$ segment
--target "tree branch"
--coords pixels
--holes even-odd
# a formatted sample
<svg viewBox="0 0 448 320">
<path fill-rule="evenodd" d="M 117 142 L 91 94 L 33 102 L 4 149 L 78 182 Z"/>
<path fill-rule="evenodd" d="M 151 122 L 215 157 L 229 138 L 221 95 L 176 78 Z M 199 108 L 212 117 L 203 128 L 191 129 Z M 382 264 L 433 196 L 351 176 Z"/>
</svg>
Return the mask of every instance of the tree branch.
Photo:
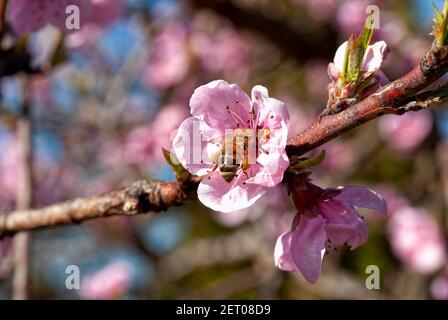
<svg viewBox="0 0 448 320">
<path fill-rule="evenodd" d="M 440 47 L 433 43 L 432 48 L 422 60 L 419 66 L 416 67 L 407 74 L 391 83 L 374 94 L 361 101 L 349 108 L 337 114 L 326 116 L 316 120 L 308 129 L 288 141 L 287 151 L 289 155 L 302 155 L 316 148 L 353 128 L 357 127 L 366 122 L 385 114 L 402 114 L 408 111 L 415 111 L 419 108 L 405 108 L 414 99 L 416 99 L 415 95 L 428 86 L 440 78 L 444 73 L 448 71 L 448 46 Z"/>
<path fill-rule="evenodd" d="M 25 230 L 32 230 L 49 227 L 79 223 L 88 220 L 103 217 L 122 215 L 128 216 L 133 215 L 164 211 L 173 206 L 178 206 L 184 204 L 187 200 L 196 198 L 196 190 L 198 182 L 198 178 L 189 176 L 187 180 L 176 182 L 163 182 L 155 180 L 144 180 L 136 182 L 129 187 L 102 195 L 85 198 L 80 198 L 57 204 L 52 205 L 41 209 L 27 210 L 19 210 L 6 215 L 0 216 L 0 237 L 13 235 L 17 232 Z"/>
<path fill-rule="evenodd" d="M 178 177 L 178 182 L 164 182 L 151 180 L 135 182 L 132 186 L 100 196 L 73 200 L 40 209 L 16 211 L 4 216 L 0 216 L 0 237 L 13 234 L 22 230 L 30 230 L 82 222 L 91 219 L 116 215 L 132 215 L 151 212 L 158 212 L 163 211 L 172 206 L 179 206 L 188 200 L 197 198 L 196 191 L 200 178 L 186 174 L 184 177 Z M 448 46 L 440 47 L 434 44 L 420 64 L 403 77 L 391 83 L 374 94 L 339 113 L 322 117 L 314 122 L 308 129 L 288 141 L 287 151 L 289 156 L 301 155 L 316 148 L 347 131 L 383 114 L 401 114 L 405 112 L 418 110 L 441 102 L 435 95 L 436 91 L 420 92 L 441 77 L 448 69 Z"/>
<path fill-rule="evenodd" d="M 33 167 L 32 118 L 29 100 L 29 80 L 25 75 L 22 80 L 22 93 L 23 101 L 20 112 L 20 116 L 17 125 L 17 136 L 20 149 L 18 163 L 19 161 L 19 190 L 17 194 L 17 210 L 24 210 L 32 207 L 33 197 Z M 16 300 L 24 300 L 28 298 L 29 276 L 29 257 L 30 235 L 24 231 L 16 234 L 13 240 L 13 249 L 14 271 L 12 282 L 12 298 Z"/>
</svg>

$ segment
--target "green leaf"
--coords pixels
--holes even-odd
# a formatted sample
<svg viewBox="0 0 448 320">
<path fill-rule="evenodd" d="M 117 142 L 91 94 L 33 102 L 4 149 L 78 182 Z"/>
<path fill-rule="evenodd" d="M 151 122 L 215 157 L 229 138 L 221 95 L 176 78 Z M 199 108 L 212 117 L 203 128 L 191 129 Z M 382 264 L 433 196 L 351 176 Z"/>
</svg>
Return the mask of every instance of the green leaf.
<svg viewBox="0 0 448 320">
<path fill-rule="evenodd" d="M 308 158 L 301 158 L 299 159 L 293 164 L 291 166 L 292 171 L 303 170 L 305 170 L 315 166 L 319 164 L 323 161 L 324 161 L 326 154 L 325 150 L 322 150 L 319 155 L 315 157 L 310 159 Z"/>
<path fill-rule="evenodd" d="M 447 41 L 448 33 L 448 0 L 445 0 L 442 12 L 440 12 L 436 5 L 432 1 L 432 5 L 435 11 L 433 21 L 434 21 L 433 30 L 433 34 L 436 40 L 438 45 L 442 46 L 446 45 Z"/>
<path fill-rule="evenodd" d="M 374 30 L 373 25 L 374 25 L 373 12 L 367 17 L 365 26 L 361 34 L 355 39 L 353 35 L 349 38 L 347 46 L 346 54 L 344 62 L 344 69 L 342 73 L 342 77 L 343 83 L 357 84 L 358 81 L 362 72 L 361 67 L 364 55 L 369 45 L 373 35 Z M 371 26 L 367 26 L 367 21 L 371 20 Z"/>
<path fill-rule="evenodd" d="M 182 174 L 186 171 L 183 166 L 182 166 L 174 153 L 162 148 L 162 150 L 164 157 L 167 162 L 178 176 Z"/>
</svg>

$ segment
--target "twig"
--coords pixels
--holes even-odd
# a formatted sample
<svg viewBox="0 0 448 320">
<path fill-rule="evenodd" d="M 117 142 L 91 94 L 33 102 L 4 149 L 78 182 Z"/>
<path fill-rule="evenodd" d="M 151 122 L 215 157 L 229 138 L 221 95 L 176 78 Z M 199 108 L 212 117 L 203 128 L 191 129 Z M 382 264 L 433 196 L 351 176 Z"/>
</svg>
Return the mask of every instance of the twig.
<svg viewBox="0 0 448 320">
<path fill-rule="evenodd" d="M 301 155 L 316 148 L 347 131 L 383 114 L 402 114 L 406 112 L 418 110 L 441 102 L 438 98 L 432 95 L 431 91 L 419 93 L 424 89 L 440 78 L 448 69 L 448 46 L 441 47 L 434 44 L 420 64 L 407 74 L 365 99 L 337 114 L 322 117 L 314 122 L 308 129 L 288 141 L 287 149 L 289 156 Z M 40 209 L 30 210 L 18 210 L 0 218 L 0 236 L 10 235 L 22 230 L 29 230 L 67 224 L 112 215 L 123 215 L 162 211 L 171 206 L 182 205 L 187 199 L 196 199 L 196 188 L 200 178 L 188 176 L 187 178 L 179 179 L 178 183 L 165 183 L 158 181 L 145 181 L 136 183 L 130 187 L 101 196 L 74 200 Z"/>
<path fill-rule="evenodd" d="M 17 209 L 22 210 L 29 209 L 32 205 L 33 175 L 32 164 L 33 160 L 32 135 L 32 123 L 27 95 L 28 95 L 28 79 L 24 78 L 23 81 L 23 91 L 22 89 L 23 101 L 20 116 L 17 126 L 17 135 L 20 151 L 18 160 L 20 169 L 19 172 L 19 185 L 17 197 Z M 29 250 L 30 235 L 24 232 L 20 232 L 13 238 L 13 248 L 14 272 L 12 282 L 12 298 L 18 300 L 26 300 L 28 296 Z"/>
<path fill-rule="evenodd" d="M 297 136 L 289 140 L 287 150 L 290 155 L 301 155 L 307 152 L 364 123 L 385 114 L 402 114 L 405 112 L 418 109 L 402 107 L 408 104 L 418 92 L 427 87 L 441 77 L 444 73 L 448 71 L 448 47 L 440 47 L 434 44 L 421 63 L 407 74 L 391 83 L 376 93 L 361 101 L 349 108 L 339 113 L 332 115 L 323 117 L 317 120 L 306 130 Z"/>
<path fill-rule="evenodd" d="M 163 211 L 173 206 L 178 206 L 184 204 L 187 199 L 195 198 L 196 194 L 195 192 L 198 181 L 193 178 L 185 182 L 164 182 L 153 180 L 144 180 L 136 182 L 129 187 L 102 195 L 85 198 L 80 198 L 46 207 L 41 209 L 27 210 L 19 210 L 9 214 L 0 216 L 0 237 L 14 234 L 23 230 L 31 230 L 62 225 L 77 223 L 92 219 L 117 215 L 132 215 Z"/>
</svg>

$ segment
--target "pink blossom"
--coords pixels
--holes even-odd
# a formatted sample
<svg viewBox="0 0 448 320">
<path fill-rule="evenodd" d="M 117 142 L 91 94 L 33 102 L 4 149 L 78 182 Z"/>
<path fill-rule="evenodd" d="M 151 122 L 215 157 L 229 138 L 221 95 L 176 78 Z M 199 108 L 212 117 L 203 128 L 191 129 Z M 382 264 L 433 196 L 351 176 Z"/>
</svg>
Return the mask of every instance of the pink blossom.
<svg viewBox="0 0 448 320">
<path fill-rule="evenodd" d="M 396 150 L 404 152 L 410 152 L 416 149 L 428 136 L 431 132 L 433 124 L 432 116 L 430 110 L 425 110 L 418 112 L 409 112 L 400 116 L 394 115 L 387 115 L 380 118 L 378 124 L 379 133 L 383 140 L 386 141 L 389 146 Z"/>
<path fill-rule="evenodd" d="M 363 60 L 361 66 L 361 70 L 370 73 L 378 73 L 379 77 L 383 85 L 388 82 L 387 78 L 380 69 L 383 62 L 387 57 L 389 50 L 385 41 L 380 41 L 368 46 L 364 55 Z M 347 48 L 348 43 L 346 40 L 337 50 L 334 58 L 334 62 L 330 64 L 329 68 L 329 72 L 333 80 L 339 80 L 340 74 L 343 70 L 344 66 L 345 55 Z"/>
<path fill-rule="evenodd" d="M 249 67 L 251 48 L 247 40 L 241 34 L 234 30 L 229 28 L 220 29 L 211 35 L 201 32 L 194 33 L 192 39 L 192 45 L 193 49 L 200 60 L 202 66 L 205 70 L 213 75 L 224 74 L 226 78 L 231 77 L 243 81 L 247 79 Z"/>
<path fill-rule="evenodd" d="M 439 300 L 448 300 L 448 268 L 445 268 L 444 272 L 440 275 L 431 281 L 430 291 L 433 298 Z"/>
<path fill-rule="evenodd" d="M 314 59 L 316 60 L 312 60 L 305 65 L 304 72 L 304 80 L 307 86 L 308 90 L 313 98 L 318 101 L 323 101 L 328 98 L 325 93 L 326 92 L 321 89 L 326 87 L 328 83 L 328 75 L 327 71 L 328 65 L 327 61 L 318 59 Z"/>
<path fill-rule="evenodd" d="M 162 152 L 162 148 L 166 149 L 170 149 L 171 141 L 171 135 L 188 115 L 187 108 L 177 104 L 172 104 L 161 108 L 152 122 L 148 125 L 142 126 L 135 129 L 130 133 L 126 139 L 124 150 L 124 155 L 128 161 L 128 162 L 140 165 L 147 165 L 154 161 L 160 162 L 163 158 Z"/>
<path fill-rule="evenodd" d="M 123 1 L 111 0 L 90 0 L 92 4 L 92 14 L 88 22 L 98 26 L 105 27 L 113 23 L 121 17 L 124 11 Z"/>
<path fill-rule="evenodd" d="M 322 147 L 326 152 L 326 160 L 322 164 L 321 169 L 327 174 L 340 174 L 345 172 L 351 168 L 355 162 L 357 157 L 356 152 L 355 146 L 348 141 L 337 139 L 329 142 Z M 316 151 L 316 155 L 318 154 Z M 319 168 L 316 169 L 319 170 Z"/>
<path fill-rule="evenodd" d="M 400 192 L 391 186 L 389 185 L 382 185 L 378 187 L 379 192 L 385 199 L 387 203 L 388 207 L 388 215 L 392 215 L 399 209 L 403 207 L 407 207 L 410 206 L 409 200 L 404 197 Z"/>
<path fill-rule="evenodd" d="M 411 31 L 409 31 L 407 26 L 403 21 L 394 15 L 389 17 L 388 21 L 381 22 L 381 29 L 377 31 L 379 31 L 383 39 L 392 46 L 397 46 L 401 49 L 401 46 L 405 40 L 407 35 Z M 406 53 L 407 49 L 402 48 Z M 421 49 L 425 50 L 424 48 Z"/>
<path fill-rule="evenodd" d="M 67 46 L 70 48 L 75 48 L 84 45 L 88 45 L 93 43 L 102 35 L 105 28 L 120 18 L 124 11 L 123 1 L 113 0 L 91 0 L 92 4 L 91 12 L 93 12 L 83 24 L 79 30 L 68 35 L 66 39 Z"/>
<path fill-rule="evenodd" d="M 388 227 L 390 243 L 393 251 L 400 260 L 411 269 L 417 272 L 424 273 L 431 273 L 442 267 L 446 261 L 446 255 L 445 253 L 446 247 L 441 229 L 431 216 L 425 210 L 409 207 L 402 207 L 393 214 L 389 222 Z"/>
<path fill-rule="evenodd" d="M 151 44 L 152 48 L 150 54 L 149 60 L 143 75 L 145 81 L 150 88 L 158 90 L 165 90 L 181 81 L 187 73 L 189 68 L 189 59 L 186 47 L 186 30 L 181 24 L 168 24 L 162 31 L 153 41 Z"/>
<path fill-rule="evenodd" d="M 80 296 L 85 299 L 111 299 L 123 296 L 129 289 L 131 285 L 132 269 L 126 261 L 115 261 L 102 269 L 92 274 L 86 276 L 82 279 L 80 292 Z"/>
<path fill-rule="evenodd" d="M 297 4 L 306 8 L 308 12 L 314 19 L 319 20 L 326 20 L 330 16 L 331 16 L 339 2 L 342 0 L 294 0 L 293 2 Z"/>
<path fill-rule="evenodd" d="M 86 24 L 79 30 L 68 35 L 67 34 L 66 43 L 68 48 L 73 49 L 89 45 L 94 44 L 97 39 L 103 34 L 103 30 L 97 26 L 93 24 Z"/>
<path fill-rule="evenodd" d="M 290 119 L 288 127 L 288 139 L 294 137 L 302 132 L 308 128 L 313 123 L 317 116 L 310 110 L 312 108 L 307 108 L 306 106 L 298 104 L 296 100 L 289 96 L 285 96 L 281 98 L 286 104 L 288 106 L 288 110 L 290 114 Z"/>
<path fill-rule="evenodd" d="M 37 31 L 46 25 L 47 22 L 64 32 L 72 31 L 66 28 L 66 22 L 68 15 L 66 12 L 66 8 L 70 5 L 77 5 L 80 11 L 81 24 L 84 20 L 84 16 L 90 16 L 90 1 L 84 0 L 41 0 L 37 1 L 23 0 L 12 0 L 8 2 L 7 13 L 7 19 L 16 33 L 20 36 L 22 36 L 28 33 Z"/>
<path fill-rule="evenodd" d="M 359 85 L 371 77 L 376 78 L 376 82 L 370 84 L 358 94 L 361 99 L 364 98 L 373 93 L 381 87 L 389 83 L 389 80 L 386 76 L 380 69 L 383 62 L 386 58 L 389 51 L 387 45 L 384 41 L 379 41 L 367 47 L 363 59 L 360 69 L 363 72 L 359 80 Z M 356 88 L 352 86 L 341 83 L 342 75 L 344 68 L 345 55 L 347 50 L 348 42 L 346 41 L 337 50 L 334 58 L 334 62 L 328 65 L 328 73 L 332 82 L 327 87 L 330 97 L 335 98 L 343 98 L 352 97 Z"/>
<path fill-rule="evenodd" d="M 323 257 L 326 249 L 337 248 L 343 245 L 348 245 L 353 250 L 366 242 L 368 237 L 367 227 L 355 207 L 361 207 L 375 210 L 386 215 L 387 205 L 383 198 L 371 190 L 361 187 L 346 187 L 332 188 L 324 190 L 306 181 L 303 187 L 296 186 L 293 191 L 293 199 L 298 211 L 292 230 L 279 236 L 276 243 L 274 255 L 275 265 L 284 271 L 298 271 L 302 273 L 306 280 L 312 283 L 317 282 L 320 276 Z"/>
<path fill-rule="evenodd" d="M 367 16 L 365 11 L 368 5 L 368 2 L 364 0 L 359 0 L 355 1 L 343 1 L 338 7 L 336 18 L 336 23 L 340 30 L 346 35 L 350 35 L 356 30 L 362 30 L 364 26 Z"/>
<path fill-rule="evenodd" d="M 191 97 L 190 104 L 192 117 L 186 119 L 181 125 L 173 141 L 173 150 L 182 165 L 190 172 L 197 175 L 205 175 L 198 187 L 198 198 L 206 206 L 216 211 L 229 212 L 246 208 L 250 206 L 271 188 L 277 185 L 282 181 L 283 175 L 289 164 L 285 149 L 287 140 L 289 115 L 284 102 L 268 97 L 268 90 L 261 86 L 255 86 L 252 90 L 252 100 L 235 84 L 230 84 L 222 80 L 217 80 L 197 88 Z M 250 141 L 250 146 L 244 149 L 251 153 L 249 157 L 245 154 L 236 159 L 239 166 L 233 178 L 227 182 L 215 164 L 219 161 L 220 151 L 227 137 L 233 137 L 245 134 Z M 193 141 L 193 149 L 189 146 Z"/>
<path fill-rule="evenodd" d="M 50 104 L 51 98 L 51 85 L 49 80 L 45 77 L 32 77 L 30 80 L 30 99 L 35 103 L 39 104 L 46 105 Z"/>
</svg>

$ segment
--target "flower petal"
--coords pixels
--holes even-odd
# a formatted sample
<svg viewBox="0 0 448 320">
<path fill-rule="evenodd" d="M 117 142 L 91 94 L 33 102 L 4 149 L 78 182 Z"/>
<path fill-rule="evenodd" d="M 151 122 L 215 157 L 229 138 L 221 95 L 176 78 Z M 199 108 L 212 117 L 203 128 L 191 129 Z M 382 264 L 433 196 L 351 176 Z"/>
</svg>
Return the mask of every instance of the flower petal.
<svg viewBox="0 0 448 320">
<path fill-rule="evenodd" d="M 269 138 L 270 141 L 274 141 L 279 146 L 285 147 L 288 134 L 289 113 L 284 102 L 269 97 L 268 90 L 262 86 L 258 85 L 253 87 L 251 95 L 252 95 L 252 101 L 254 109 L 257 113 L 259 113 L 257 126 L 261 128 L 268 129 L 270 133 Z"/>
<path fill-rule="evenodd" d="M 263 186 L 252 184 L 242 184 L 246 178 L 242 172 L 229 183 L 228 183 L 221 177 L 219 172 L 215 171 L 208 176 L 203 178 L 198 187 L 198 199 L 206 206 L 216 211 L 223 212 L 230 212 L 250 207 L 269 189 Z"/>
<path fill-rule="evenodd" d="M 223 134 L 225 129 L 234 129 L 238 127 L 247 127 L 250 120 L 250 100 L 246 93 L 245 94 L 237 84 L 230 84 L 223 80 L 216 80 L 200 87 L 195 90 L 190 100 L 191 115 L 197 118 L 205 121 L 210 127 L 221 130 Z"/>
<path fill-rule="evenodd" d="M 15 0 L 10 2 L 7 7 L 7 12 L 6 16 L 8 21 L 15 33 L 17 33 L 20 37 L 30 32 L 38 31 L 41 28 L 47 23 L 47 18 L 48 6 L 47 2 L 39 1 Z"/>
<path fill-rule="evenodd" d="M 340 45 L 337 50 L 334 57 L 334 67 L 340 72 L 344 71 L 343 70 L 345 57 L 348 42 L 346 41 Z"/>
<path fill-rule="evenodd" d="M 280 235 L 277 239 L 274 252 L 274 258 L 275 266 L 284 271 L 298 271 L 298 270 L 291 256 L 291 244 L 292 232 L 287 232 Z"/>
<path fill-rule="evenodd" d="M 344 202 L 354 206 L 359 207 L 375 210 L 383 214 L 387 214 L 387 204 L 384 198 L 376 192 L 371 190 L 367 188 L 354 186 L 338 187 L 336 188 L 342 192 L 333 199 Z"/>
<path fill-rule="evenodd" d="M 320 276 L 323 257 L 325 250 L 325 244 L 327 237 L 325 227 L 325 219 L 319 215 L 310 219 L 302 216 L 298 225 L 291 239 L 291 255 L 294 262 L 307 281 L 312 283 L 316 283 Z"/>
<path fill-rule="evenodd" d="M 213 139 L 220 137 L 220 133 L 217 131 L 207 126 L 204 122 L 200 121 L 193 117 L 191 117 L 184 120 L 177 131 L 173 141 L 173 151 L 181 164 L 191 173 L 197 175 L 204 175 L 208 173 L 213 166 L 212 158 L 214 153 L 218 152 L 220 147 L 219 144 L 212 143 Z"/>
<path fill-rule="evenodd" d="M 257 184 L 262 185 L 268 187 L 272 187 L 278 184 L 282 181 L 284 172 L 285 172 L 289 165 L 289 160 L 286 153 L 285 149 L 281 148 L 272 144 L 263 146 L 264 153 L 260 154 L 257 159 L 257 164 L 253 164 L 249 169 L 249 173 L 247 174 L 251 177 L 245 183 L 252 184 Z"/>
<path fill-rule="evenodd" d="M 368 72 L 374 72 L 380 69 L 383 62 L 386 58 L 389 51 L 386 42 L 380 41 L 368 46 L 365 53 L 361 67 L 361 70 Z M 348 42 L 347 41 L 340 45 L 336 52 L 334 59 L 334 67 L 340 72 L 342 72 Z M 333 70 L 332 74 L 335 72 Z"/>
<path fill-rule="evenodd" d="M 355 209 L 351 206 L 336 200 L 330 199 L 319 203 L 319 212 L 326 220 L 326 229 L 329 241 L 332 246 L 338 247 L 344 245 L 349 245 L 352 250 L 358 247 L 366 242 L 368 237 L 368 233 L 366 225 Z"/>
<path fill-rule="evenodd" d="M 389 50 L 385 41 L 380 41 L 368 46 L 366 50 L 361 68 L 363 71 L 370 72 L 374 72 L 380 69 L 383 62 L 386 58 L 388 54 Z"/>
</svg>

